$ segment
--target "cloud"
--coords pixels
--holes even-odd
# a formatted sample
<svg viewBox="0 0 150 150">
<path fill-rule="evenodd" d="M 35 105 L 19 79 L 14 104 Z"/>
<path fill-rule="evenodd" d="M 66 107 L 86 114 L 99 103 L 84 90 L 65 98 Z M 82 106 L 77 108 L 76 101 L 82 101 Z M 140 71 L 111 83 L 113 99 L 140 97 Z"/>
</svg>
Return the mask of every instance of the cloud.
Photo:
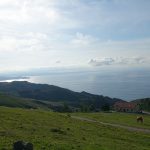
<svg viewBox="0 0 150 150">
<path fill-rule="evenodd" d="M 136 65 L 143 64 L 147 63 L 150 59 L 149 58 L 141 57 L 134 57 L 130 58 L 120 57 L 118 58 L 101 58 L 97 60 L 98 59 L 91 59 L 88 64 L 92 66 L 101 66 L 116 65 Z"/>
<path fill-rule="evenodd" d="M 90 35 L 82 34 L 84 33 L 77 32 L 74 38 L 71 40 L 71 44 L 73 44 L 79 46 L 87 46 L 96 42 L 97 42 L 98 39 L 95 38 Z"/>
<path fill-rule="evenodd" d="M 129 65 L 132 64 L 130 65 L 135 64 L 143 64 L 147 62 L 147 58 L 145 57 L 137 57 L 127 58 L 121 57 L 117 59 L 116 60 L 116 64 L 118 64 L 123 65 L 121 64 L 127 65 Z"/>
<path fill-rule="evenodd" d="M 9 67 L 10 68 L 17 66 L 18 68 L 31 66 L 35 67 L 42 66 L 72 65 L 87 66 L 87 61 L 91 59 L 92 60 L 88 63 L 93 66 L 121 65 L 136 64 L 149 64 L 149 62 L 142 58 L 150 55 L 149 49 L 150 49 L 150 38 L 149 22 L 150 20 L 149 1 L 134 0 L 130 1 L 118 0 L 73 0 L 0 0 L 0 67 L 3 68 Z M 60 64 L 55 61 L 61 60 Z M 137 55 L 142 57 L 134 58 Z M 94 58 L 104 57 L 99 59 Z"/>
<path fill-rule="evenodd" d="M 61 62 L 62 61 L 58 60 L 57 59 L 56 64 L 60 64 Z"/>
<path fill-rule="evenodd" d="M 0 12 L 0 20 L 6 22 L 4 23 L 10 22 L 8 23 L 23 24 L 27 24 L 38 23 L 42 22 L 45 23 L 45 21 L 50 24 L 52 24 L 58 20 L 59 18 L 59 12 L 57 12 L 54 8 L 50 8 L 45 6 L 39 5 L 33 1 L 23 0 L 24 1 L 15 0 L 15 2 L 11 1 L 10 3 L 4 3 L 7 7 L 4 8 L 6 9 L 1 9 Z M 2 2 L 0 6 L 3 4 Z M 8 6 L 10 5 L 11 7 Z"/>
<path fill-rule="evenodd" d="M 21 34 L 23 35 L 11 36 L 1 36 L 0 39 L 0 52 L 6 52 L 13 51 L 11 52 L 20 51 L 33 51 L 44 50 L 48 47 L 46 47 L 46 43 L 45 43 L 48 39 L 48 38 L 46 34 L 36 33 L 28 32 L 30 33 Z"/>
<path fill-rule="evenodd" d="M 111 65 L 115 63 L 115 60 L 112 58 L 103 58 L 99 60 L 91 59 L 89 62 L 89 64 L 93 66 L 100 66 L 107 65 Z"/>
</svg>

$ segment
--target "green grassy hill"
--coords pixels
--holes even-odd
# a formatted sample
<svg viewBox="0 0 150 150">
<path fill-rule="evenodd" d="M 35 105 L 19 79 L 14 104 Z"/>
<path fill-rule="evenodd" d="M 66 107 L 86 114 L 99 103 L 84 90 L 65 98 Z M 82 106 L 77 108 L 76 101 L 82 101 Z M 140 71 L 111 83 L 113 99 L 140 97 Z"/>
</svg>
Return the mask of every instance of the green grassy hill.
<svg viewBox="0 0 150 150">
<path fill-rule="evenodd" d="M 91 119 L 98 121 L 109 123 L 118 124 L 128 126 L 136 127 L 141 128 L 150 129 L 150 115 L 143 114 L 131 113 L 122 113 L 118 112 L 108 113 L 103 112 L 100 112 L 96 113 L 74 113 L 71 115 L 83 117 Z M 138 124 L 136 120 L 137 116 L 143 116 L 144 120 L 144 123 L 143 124 L 139 123 Z"/>
<path fill-rule="evenodd" d="M 43 102 L 30 99 L 21 98 L 19 97 L 13 96 L 9 94 L 3 93 L 0 92 L 0 106 L 14 107 L 25 108 L 34 108 L 32 109 L 41 108 L 46 109 L 48 108 L 48 104 L 47 104 Z"/>
<path fill-rule="evenodd" d="M 0 107 L 0 149 L 7 150 L 11 150 L 13 142 L 19 140 L 23 140 L 28 142 L 32 142 L 35 150 L 149 150 L 150 145 L 149 141 L 150 135 L 145 133 L 139 132 L 133 132 L 123 129 L 102 125 L 95 123 L 82 121 L 71 118 L 64 114 L 57 113 L 35 109 L 18 109 L 14 108 Z M 117 117 L 122 117 L 121 115 Z"/>
<path fill-rule="evenodd" d="M 17 96 L 24 98 L 29 98 L 33 99 L 46 101 L 53 102 L 64 102 L 73 107 L 80 107 L 81 105 L 85 105 L 87 106 L 91 105 L 95 108 L 93 109 L 100 109 L 102 106 L 107 104 L 112 105 L 117 101 L 120 101 L 120 99 L 107 97 L 100 95 L 96 95 L 85 92 L 75 92 L 68 89 L 62 88 L 57 86 L 45 84 L 38 84 L 32 83 L 25 81 L 14 81 L 12 82 L 1 82 L 0 85 L 0 91 L 3 92 L 9 93 L 9 94 Z"/>
</svg>

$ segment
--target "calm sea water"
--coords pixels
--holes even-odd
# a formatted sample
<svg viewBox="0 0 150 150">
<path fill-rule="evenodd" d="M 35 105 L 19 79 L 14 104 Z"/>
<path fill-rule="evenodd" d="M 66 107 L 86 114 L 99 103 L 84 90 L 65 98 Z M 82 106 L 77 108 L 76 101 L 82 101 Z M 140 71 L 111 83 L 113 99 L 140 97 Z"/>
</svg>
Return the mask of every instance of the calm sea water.
<svg viewBox="0 0 150 150">
<path fill-rule="evenodd" d="M 150 97 L 150 71 L 148 70 L 131 70 L 126 71 L 128 70 L 124 71 L 109 71 L 111 72 L 105 71 L 85 72 L 60 73 L 52 74 L 37 76 L 31 76 L 28 80 L 28 81 L 36 83 L 44 83 L 48 84 L 55 85 L 73 90 L 79 92 L 84 91 L 96 94 L 113 97 L 120 98 L 127 100 L 131 100 L 141 98 Z"/>
<path fill-rule="evenodd" d="M 148 69 L 133 69 L 135 70 L 130 69 L 122 70 L 124 69 L 121 69 L 117 70 L 109 70 L 86 71 L 88 70 L 65 71 L 60 70 L 54 71 L 50 71 L 46 73 L 42 71 L 40 71 L 39 75 L 31 74 L 29 76 L 27 72 L 25 75 L 23 74 L 20 75 L 25 77 L 27 76 L 30 78 L 18 78 L 18 77 L 12 80 L 10 79 L 5 81 L 11 81 L 17 80 L 22 81 L 24 80 L 35 83 L 42 83 L 54 85 L 69 89 L 75 91 L 79 92 L 84 91 L 91 93 L 96 94 L 112 97 L 119 98 L 130 101 L 131 100 L 141 98 L 150 97 L 150 70 Z"/>
</svg>

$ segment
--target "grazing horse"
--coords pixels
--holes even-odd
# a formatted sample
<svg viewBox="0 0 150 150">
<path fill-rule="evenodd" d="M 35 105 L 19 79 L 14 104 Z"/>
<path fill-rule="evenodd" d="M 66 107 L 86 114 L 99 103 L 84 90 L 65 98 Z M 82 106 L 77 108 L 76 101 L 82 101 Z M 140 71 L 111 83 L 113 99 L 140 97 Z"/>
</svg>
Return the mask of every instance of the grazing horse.
<svg viewBox="0 0 150 150">
<path fill-rule="evenodd" d="M 143 123 L 144 120 L 142 116 L 138 116 L 137 118 L 137 122 L 139 122 Z"/>
</svg>

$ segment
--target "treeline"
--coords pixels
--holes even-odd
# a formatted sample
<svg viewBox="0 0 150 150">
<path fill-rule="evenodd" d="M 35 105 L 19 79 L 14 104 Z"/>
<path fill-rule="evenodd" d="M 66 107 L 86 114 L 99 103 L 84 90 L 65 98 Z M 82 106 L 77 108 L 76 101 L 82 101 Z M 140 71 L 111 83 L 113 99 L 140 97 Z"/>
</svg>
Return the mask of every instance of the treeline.
<svg viewBox="0 0 150 150">
<path fill-rule="evenodd" d="M 137 102 L 141 110 L 149 111 L 150 113 L 150 98 L 144 98 L 146 99 L 141 99 Z"/>
<path fill-rule="evenodd" d="M 93 112 L 106 111 L 110 111 L 111 110 L 111 106 L 109 104 L 105 104 L 100 108 L 95 107 L 93 104 L 88 104 L 90 105 L 84 104 L 79 105 L 79 107 L 74 107 L 70 106 L 66 103 L 65 103 L 61 106 L 56 106 L 52 108 L 54 111 L 59 112 Z"/>
</svg>

